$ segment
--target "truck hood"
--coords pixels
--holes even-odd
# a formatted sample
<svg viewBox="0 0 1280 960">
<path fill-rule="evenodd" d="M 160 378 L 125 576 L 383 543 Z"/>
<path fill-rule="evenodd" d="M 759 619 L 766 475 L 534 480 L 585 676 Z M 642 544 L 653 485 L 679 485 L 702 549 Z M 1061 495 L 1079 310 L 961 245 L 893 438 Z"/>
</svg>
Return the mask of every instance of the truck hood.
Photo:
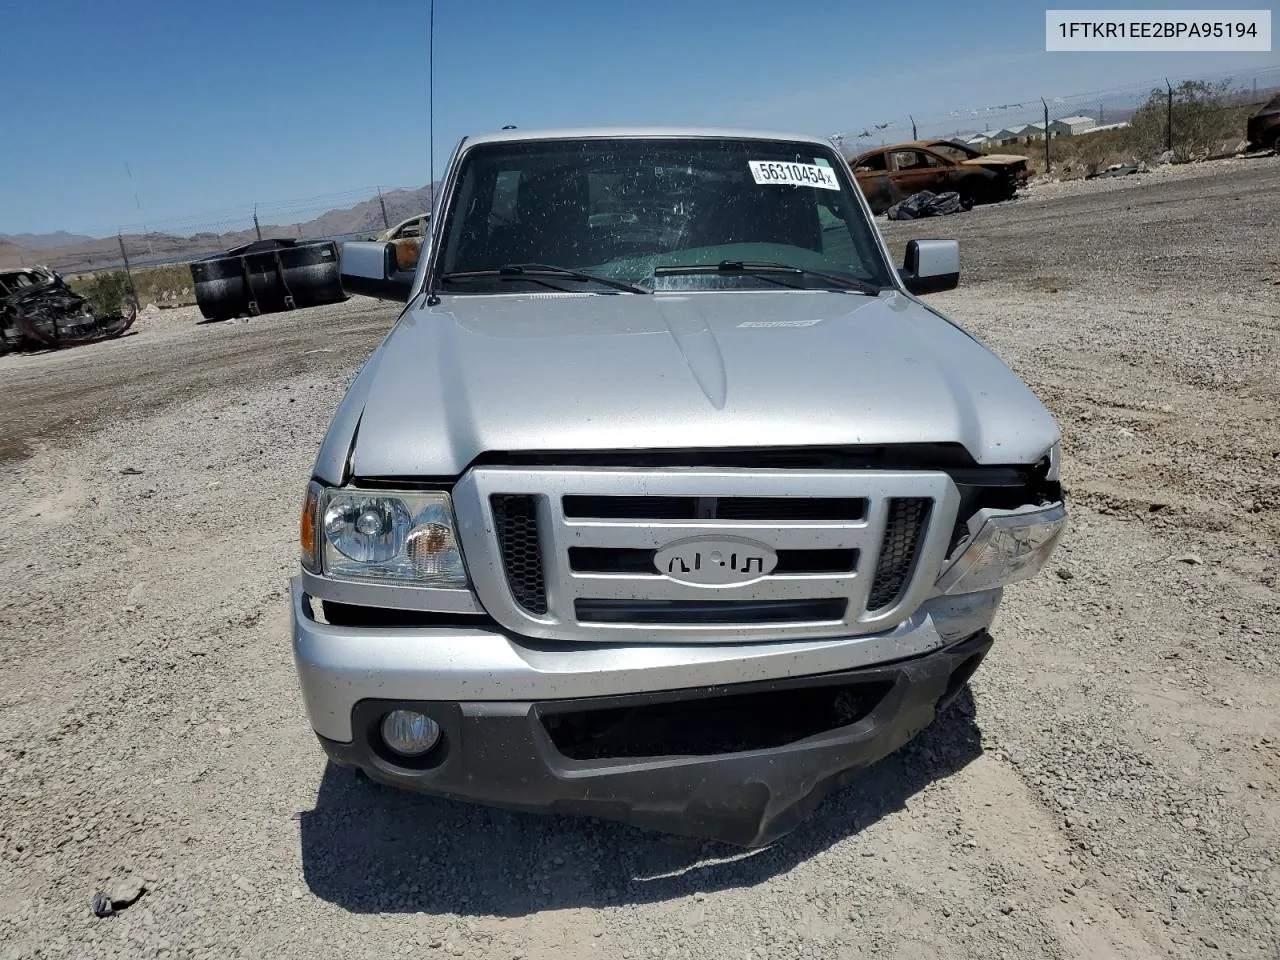
<svg viewBox="0 0 1280 960">
<path fill-rule="evenodd" d="M 994 355 L 953 324 L 899 292 L 872 297 L 850 292 L 776 291 L 636 294 L 449 295 L 438 305 L 407 310 L 356 380 L 336 416 L 316 471 L 338 483 L 350 450 L 352 473 L 358 477 L 454 477 L 478 455 L 488 452 L 868 445 L 911 443 L 961 443 L 980 464 L 1031 463 L 1058 438 L 1058 429 L 1035 395 Z"/>
</svg>

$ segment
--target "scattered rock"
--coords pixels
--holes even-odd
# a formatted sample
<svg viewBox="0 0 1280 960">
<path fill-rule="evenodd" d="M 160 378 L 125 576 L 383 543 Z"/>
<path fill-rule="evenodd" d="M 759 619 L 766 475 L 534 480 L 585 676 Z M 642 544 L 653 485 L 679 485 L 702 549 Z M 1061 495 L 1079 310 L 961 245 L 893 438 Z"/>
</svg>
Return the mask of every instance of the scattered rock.
<svg viewBox="0 0 1280 960">
<path fill-rule="evenodd" d="M 110 898 L 103 891 L 99 891 L 94 894 L 92 901 L 92 909 L 95 916 L 100 917 L 104 917 L 112 915 L 115 911 Z"/>
<path fill-rule="evenodd" d="M 142 470 L 132 466 L 128 466 L 118 471 L 122 475 L 140 475 L 144 472 Z"/>
<path fill-rule="evenodd" d="M 1174 561 L 1190 565 L 1203 565 L 1204 561 L 1200 556 L 1194 553 L 1183 553 L 1172 558 Z"/>
<path fill-rule="evenodd" d="M 92 901 L 92 908 L 95 915 L 101 917 L 109 916 L 134 904 L 147 889 L 145 881 L 141 878 L 133 875 L 126 875 L 111 880 L 104 890 L 96 892 Z"/>
<path fill-rule="evenodd" d="M 1058 568 L 1055 572 L 1057 577 L 1061 580 L 1066 581 L 1073 580 L 1075 575 L 1069 570 L 1065 568 Z"/>
</svg>

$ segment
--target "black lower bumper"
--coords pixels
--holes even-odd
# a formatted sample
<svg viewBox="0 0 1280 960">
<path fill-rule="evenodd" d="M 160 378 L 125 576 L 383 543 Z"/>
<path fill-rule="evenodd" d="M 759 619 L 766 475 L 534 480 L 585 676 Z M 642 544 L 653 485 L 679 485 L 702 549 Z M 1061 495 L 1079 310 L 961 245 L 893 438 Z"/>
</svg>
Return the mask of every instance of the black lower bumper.
<svg viewBox="0 0 1280 960">
<path fill-rule="evenodd" d="M 364 700 L 353 709 L 353 742 L 320 741 L 336 763 L 361 767 L 373 780 L 431 794 L 517 810 L 588 815 L 664 832 L 708 838 L 747 847 L 765 845 L 787 834 L 806 819 L 829 792 L 920 733 L 962 688 L 992 646 L 986 631 L 920 658 L 832 675 L 634 696 L 536 702 L 434 702 Z M 442 743 L 427 757 L 412 761 L 396 758 L 380 740 L 380 719 L 392 709 L 413 709 L 431 716 L 443 727 Z M 616 739 L 616 732 L 650 727 L 655 719 L 676 720 L 671 749 L 645 753 Z M 763 738 L 733 746 L 721 710 L 733 703 Z M 848 711 L 814 733 L 812 703 L 827 703 L 832 692 Z M 800 739 L 785 741 L 787 729 L 800 730 Z M 807 728 L 796 719 L 806 713 Z"/>
</svg>

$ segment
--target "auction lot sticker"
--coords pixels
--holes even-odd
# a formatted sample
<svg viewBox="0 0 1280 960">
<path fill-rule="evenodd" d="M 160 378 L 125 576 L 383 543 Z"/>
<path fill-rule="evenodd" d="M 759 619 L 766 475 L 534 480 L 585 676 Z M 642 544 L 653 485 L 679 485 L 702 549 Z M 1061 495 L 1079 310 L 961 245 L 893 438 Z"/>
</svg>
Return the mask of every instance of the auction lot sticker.
<svg viewBox="0 0 1280 960">
<path fill-rule="evenodd" d="M 1110 10 L 1046 10 L 1046 51 L 1071 52 L 1100 51 L 1126 52 L 1149 51 L 1271 51 L 1272 10 L 1191 10 L 1114 9 Z"/>
<path fill-rule="evenodd" d="M 749 161 L 749 166 L 756 184 L 773 184 L 807 186 L 839 191 L 840 187 L 832 168 L 812 164 L 766 161 Z"/>
</svg>

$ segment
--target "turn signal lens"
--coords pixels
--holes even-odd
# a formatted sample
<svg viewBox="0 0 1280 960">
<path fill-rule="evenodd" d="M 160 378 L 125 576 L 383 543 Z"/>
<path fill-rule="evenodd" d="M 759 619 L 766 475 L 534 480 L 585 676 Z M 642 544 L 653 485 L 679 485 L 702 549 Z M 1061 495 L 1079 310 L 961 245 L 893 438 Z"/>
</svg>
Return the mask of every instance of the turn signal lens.
<svg viewBox="0 0 1280 960">
<path fill-rule="evenodd" d="M 321 568 L 320 557 L 320 546 L 318 536 L 318 519 L 323 491 L 323 487 L 314 480 L 309 483 L 301 515 L 299 536 L 301 557 L 301 563 L 304 569 L 312 573 L 319 573 Z"/>
</svg>

